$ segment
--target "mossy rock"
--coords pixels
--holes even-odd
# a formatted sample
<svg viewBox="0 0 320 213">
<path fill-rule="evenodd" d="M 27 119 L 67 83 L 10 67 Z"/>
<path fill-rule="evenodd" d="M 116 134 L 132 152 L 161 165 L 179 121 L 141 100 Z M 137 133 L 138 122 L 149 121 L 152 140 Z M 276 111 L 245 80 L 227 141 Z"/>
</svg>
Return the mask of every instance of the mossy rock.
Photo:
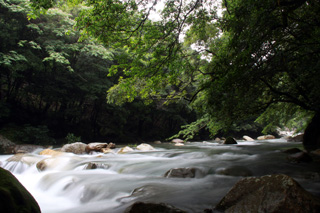
<svg viewBox="0 0 320 213">
<path fill-rule="evenodd" d="M 13 213 L 40 213 L 41 211 L 39 205 L 33 197 L 21 183 L 8 171 L 0 167 L 0 212 Z"/>
</svg>

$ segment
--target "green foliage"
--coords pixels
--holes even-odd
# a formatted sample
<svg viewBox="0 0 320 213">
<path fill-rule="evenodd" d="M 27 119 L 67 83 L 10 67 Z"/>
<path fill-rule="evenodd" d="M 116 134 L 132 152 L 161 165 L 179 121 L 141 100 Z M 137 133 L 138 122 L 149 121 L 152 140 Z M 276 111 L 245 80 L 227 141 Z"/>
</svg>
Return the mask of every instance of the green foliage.
<svg viewBox="0 0 320 213">
<path fill-rule="evenodd" d="M 65 136 L 65 140 L 66 140 L 68 144 L 76 142 L 80 142 L 81 140 L 81 136 L 76 136 L 72 133 L 68 133 L 66 137 Z"/>
<path fill-rule="evenodd" d="M 33 126 L 30 124 L 26 124 L 22 126 L 12 125 L 8 125 L 4 128 L 1 130 L 2 134 L 9 138 L 11 140 L 17 143 L 34 144 L 54 144 L 55 140 L 51 137 L 50 136 L 50 132 L 46 125 Z"/>
</svg>

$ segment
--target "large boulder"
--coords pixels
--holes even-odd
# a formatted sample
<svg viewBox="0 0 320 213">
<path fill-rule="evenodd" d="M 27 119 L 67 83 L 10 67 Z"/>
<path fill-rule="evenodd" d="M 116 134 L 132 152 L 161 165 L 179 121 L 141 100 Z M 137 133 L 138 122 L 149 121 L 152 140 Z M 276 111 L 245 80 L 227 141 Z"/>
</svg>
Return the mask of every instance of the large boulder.
<svg viewBox="0 0 320 213">
<path fill-rule="evenodd" d="M 185 211 L 181 210 L 167 204 L 161 203 L 151 203 L 137 202 L 129 206 L 125 211 L 125 213 L 186 213 Z"/>
<path fill-rule="evenodd" d="M 226 212 L 266 212 L 270 213 L 281 212 L 289 212 L 293 213 L 304 212 L 308 212 L 313 213 L 320 212 L 320 199 L 303 189 L 295 180 L 288 176 L 280 174 L 278 175 L 270 175 L 259 177 L 251 177 L 240 180 L 227 194 L 218 204 L 215 208 L 215 210 Z"/>
<path fill-rule="evenodd" d="M 40 208 L 38 204 L 34 198 L 18 180 L 8 171 L 0 167 L 0 212 L 17 213 L 23 212 L 28 213 L 39 213 L 41 212 Z"/>
<path fill-rule="evenodd" d="M 85 150 L 87 146 L 85 143 L 80 142 L 77 142 L 73 143 L 64 145 L 61 149 L 62 152 L 68 152 L 76 154 L 82 154 L 86 152 L 86 150 Z"/>
<path fill-rule="evenodd" d="M 304 148 L 308 151 L 312 151 L 318 149 L 320 149 L 320 130 L 319 132 L 320 126 L 320 113 L 317 113 L 313 118 L 311 122 L 310 122 L 305 130 L 303 138 L 303 142 Z"/>
<path fill-rule="evenodd" d="M 299 135 L 291 136 L 290 136 L 286 138 L 288 142 L 302 142 L 303 140 L 304 134 L 297 134 Z"/>
</svg>

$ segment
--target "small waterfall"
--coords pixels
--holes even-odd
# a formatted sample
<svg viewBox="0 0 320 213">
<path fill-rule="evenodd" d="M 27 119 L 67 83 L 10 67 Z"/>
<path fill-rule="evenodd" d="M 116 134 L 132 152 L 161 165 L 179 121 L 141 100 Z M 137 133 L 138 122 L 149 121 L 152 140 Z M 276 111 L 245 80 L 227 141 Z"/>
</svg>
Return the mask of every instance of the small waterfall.
<svg viewBox="0 0 320 213">
<path fill-rule="evenodd" d="M 217 204 L 236 182 L 240 180 L 243 176 L 250 175 L 258 176 L 268 174 L 284 173 L 294 177 L 306 190 L 319 195 L 320 189 L 319 165 L 314 163 L 302 164 L 290 164 L 286 159 L 287 155 L 280 150 L 297 146 L 301 148 L 301 143 L 290 143 L 278 139 L 274 140 L 248 142 L 239 140 L 237 145 L 223 145 L 211 142 L 198 142 L 188 143 L 184 146 L 176 147 L 171 144 L 165 144 L 155 145 L 155 151 L 135 151 L 124 154 L 117 154 L 111 153 L 105 154 L 97 153 L 82 155 L 77 155 L 69 153 L 54 157 L 38 155 L 37 153 L 23 155 L 20 160 L 10 161 L 11 154 L 0 156 L 1 166 L 6 169 L 11 171 L 33 195 L 39 203 L 43 213 L 77 212 L 82 213 L 122 212 L 135 201 L 143 201 L 169 204 L 188 212 L 200 212 Z M 175 168 L 192 168 L 198 173 L 193 177 L 180 178 L 165 176 L 168 171 Z M 44 165 L 41 170 L 38 170 L 40 162 Z"/>
</svg>

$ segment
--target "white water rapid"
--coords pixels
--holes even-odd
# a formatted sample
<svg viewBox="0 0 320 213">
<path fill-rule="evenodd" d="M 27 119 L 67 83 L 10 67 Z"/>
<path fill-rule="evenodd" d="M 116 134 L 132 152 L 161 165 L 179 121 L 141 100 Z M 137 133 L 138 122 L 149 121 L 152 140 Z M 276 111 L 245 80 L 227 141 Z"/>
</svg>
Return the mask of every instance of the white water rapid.
<svg viewBox="0 0 320 213">
<path fill-rule="evenodd" d="M 296 180 L 307 190 L 316 195 L 320 196 L 320 187 L 319 166 L 316 162 L 291 164 L 285 158 L 289 155 L 280 151 L 294 147 L 301 147 L 301 143 L 289 143 L 281 139 L 258 141 L 251 142 L 239 141 L 237 145 L 225 145 L 209 142 L 198 142 L 188 143 L 184 146 L 176 147 L 171 144 L 154 145 L 155 151 L 135 151 L 125 154 L 116 154 L 112 153 L 106 154 L 97 153 L 89 155 L 77 155 L 69 153 L 64 155 L 55 157 L 38 155 L 40 151 L 27 155 L 19 162 L 11 162 L 5 161 L 13 155 L 1 155 L 0 159 L 2 167 L 12 172 L 37 200 L 43 213 L 122 213 L 129 206 L 136 201 L 142 201 L 158 203 L 166 203 L 189 212 L 201 212 L 205 209 L 214 207 L 221 199 L 241 177 L 233 170 L 234 174 L 228 175 L 221 173 L 224 169 L 232 167 L 245 172 L 251 172 L 253 176 L 282 173 L 291 176 Z M 197 168 L 198 172 L 195 178 L 182 178 L 164 177 L 165 172 L 173 168 Z M 50 159 L 50 166 L 44 171 L 38 171 L 35 163 L 46 158 Z M 85 169 L 89 162 L 100 166 L 95 169 Z"/>
</svg>

